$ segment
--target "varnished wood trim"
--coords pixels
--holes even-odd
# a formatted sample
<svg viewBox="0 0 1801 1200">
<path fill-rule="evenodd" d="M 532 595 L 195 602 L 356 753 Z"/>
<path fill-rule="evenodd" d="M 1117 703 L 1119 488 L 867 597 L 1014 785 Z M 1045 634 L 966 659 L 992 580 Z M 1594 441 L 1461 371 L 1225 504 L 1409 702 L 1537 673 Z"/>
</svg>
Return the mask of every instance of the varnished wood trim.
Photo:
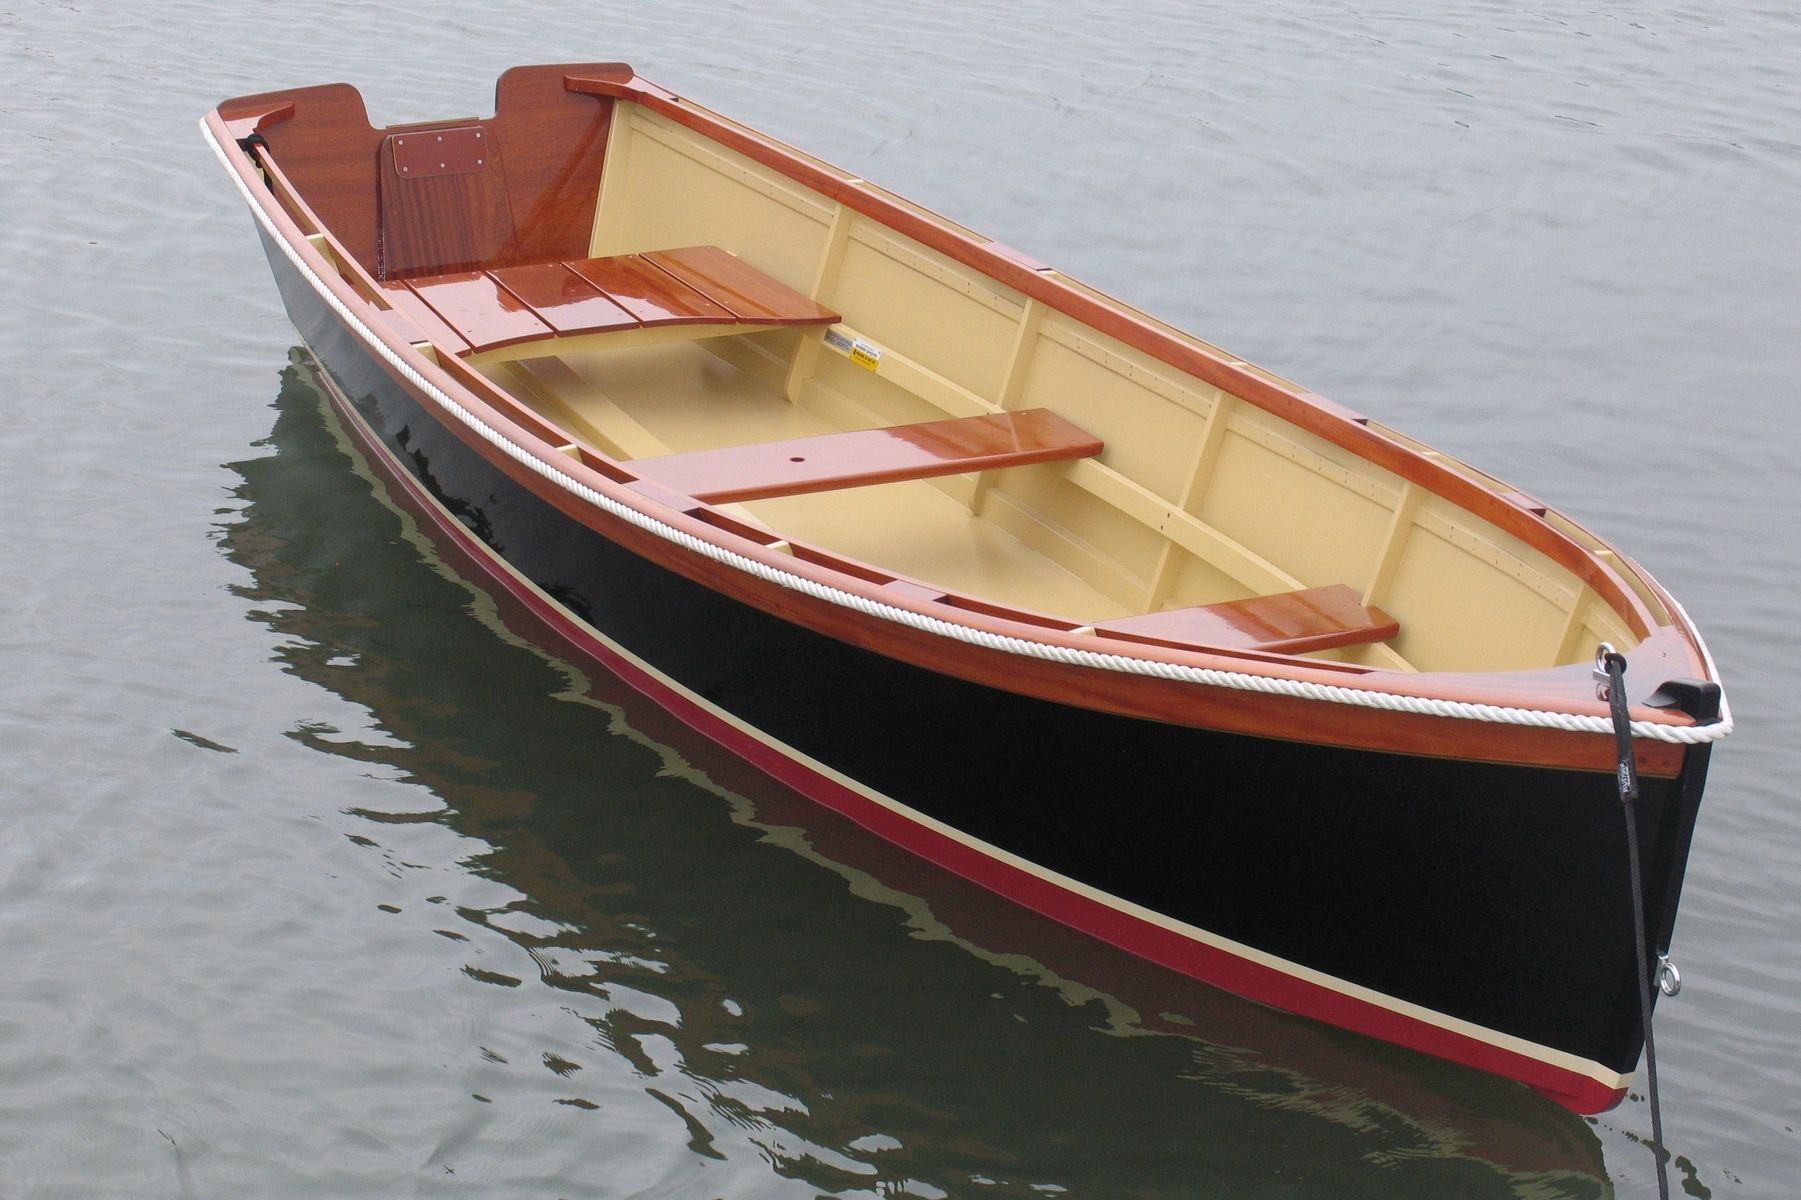
<svg viewBox="0 0 1801 1200">
<path fill-rule="evenodd" d="M 218 111 L 227 135 L 235 141 L 241 141 L 295 115 L 295 102 L 285 95 L 277 93 L 243 98 L 220 105 Z"/>
<path fill-rule="evenodd" d="M 623 255 L 566 262 L 564 266 L 598 289 L 616 306 L 626 311 L 647 329 L 658 325 L 722 323 L 739 319 L 719 304 L 641 255 Z"/>
<path fill-rule="evenodd" d="M 441 317 L 435 309 L 403 282 L 397 282 L 382 289 L 382 297 L 393 309 L 396 314 L 402 314 L 431 342 L 438 344 L 454 354 L 466 353 L 470 348 L 468 341 Z"/>
</svg>

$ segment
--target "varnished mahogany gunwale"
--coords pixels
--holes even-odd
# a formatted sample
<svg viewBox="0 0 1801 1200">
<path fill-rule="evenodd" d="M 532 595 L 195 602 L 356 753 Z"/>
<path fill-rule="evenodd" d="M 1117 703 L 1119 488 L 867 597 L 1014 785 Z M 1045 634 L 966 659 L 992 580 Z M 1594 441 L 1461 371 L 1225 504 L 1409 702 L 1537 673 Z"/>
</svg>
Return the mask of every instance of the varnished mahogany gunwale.
<svg viewBox="0 0 1801 1200">
<path fill-rule="evenodd" d="M 924 666 L 1050 698 L 1182 723 L 1201 722 L 1237 732 L 1413 753 L 1605 770 L 1611 753 L 1604 737 L 1513 725 L 1478 723 L 1334 704 L 1332 721 L 1321 725 L 1318 702 L 1085 669 L 984 650 L 880 620 L 758 580 L 688 553 L 588 505 L 493 449 L 457 422 L 449 422 L 459 436 L 556 507 L 657 561 L 767 610 L 804 619 L 847 640 Z M 1087 650 L 1097 649 L 1092 637 L 1004 617 L 1004 606 L 981 603 L 964 606 L 904 597 L 869 581 L 737 535 L 681 509 L 658 504 L 626 485 L 635 476 L 586 446 L 577 462 L 555 450 L 569 438 L 462 363 L 421 353 L 389 322 L 377 319 L 369 324 L 400 359 L 546 465 L 656 520 L 782 571 L 896 607 L 914 608 L 977 630 Z M 1108 642 L 1108 654 L 1338 685 L 1391 694 L 1606 715 L 1579 668 L 1505 675 L 1444 673 L 1410 676 L 1262 653 L 1163 648 Z M 261 184 L 223 117 L 215 112 L 206 122 L 225 156 L 299 255 L 351 311 L 381 308 L 380 288 L 350 255 L 333 264 L 306 240 L 306 232 L 332 236 L 314 217 L 308 231 Z M 1704 674 L 1700 658 L 1687 632 L 1672 628 L 1654 640 L 1661 671 L 1635 674 L 1647 687 L 1672 674 Z M 1232 381 L 1273 410 L 1306 408 L 1297 424 L 1312 428 L 1342 419 L 1306 398 L 1248 374 Z M 1681 747 L 1639 741 L 1640 768 L 1651 774 L 1672 775 L 1680 765 Z M 994 263 L 1004 283 L 1027 271 L 1019 256 L 969 242 L 960 248 Z M 871 192 L 873 207 L 887 206 L 909 233 L 940 228 Z M 1636 704 L 1634 718 L 1673 725 L 1693 723 L 1681 716 Z M 1380 439 L 1398 459 L 1418 459 L 1427 473 L 1451 474 L 1396 443 Z M 806 173 L 822 170 L 778 147 L 768 152 Z M 1201 353 L 1184 343 L 1170 343 L 1161 359 Z M 1123 313 L 1126 329 L 1149 325 Z M 681 109 L 705 127 L 715 119 Z"/>
</svg>

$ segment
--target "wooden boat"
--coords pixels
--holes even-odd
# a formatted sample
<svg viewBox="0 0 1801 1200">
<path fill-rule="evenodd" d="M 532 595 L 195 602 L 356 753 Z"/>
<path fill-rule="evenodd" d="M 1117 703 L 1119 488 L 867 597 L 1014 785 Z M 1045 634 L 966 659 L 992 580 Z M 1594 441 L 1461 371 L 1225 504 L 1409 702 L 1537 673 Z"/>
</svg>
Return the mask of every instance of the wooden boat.
<svg viewBox="0 0 1801 1200">
<path fill-rule="evenodd" d="M 1630 889 L 1610 722 L 1591 670 L 1599 642 L 1626 655 L 1650 950 L 1667 950 L 1711 745 L 1732 727 L 1706 647 L 1678 605 L 1638 566 L 1561 514 L 1472 468 L 1152 319 L 1032 259 L 641 79 L 623 63 L 517 67 L 499 79 L 495 116 L 372 129 L 356 90 L 342 83 L 231 99 L 204 118 L 203 130 L 250 207 L 287 309 L 356 438 L 402 496 L 573 646 L 779 780 L 941 866 L 1131 952 L 1251 998 L 1518 1079 L 1583 1112 L 1616 1103 L 1642 1050 Z"/>
</svg>

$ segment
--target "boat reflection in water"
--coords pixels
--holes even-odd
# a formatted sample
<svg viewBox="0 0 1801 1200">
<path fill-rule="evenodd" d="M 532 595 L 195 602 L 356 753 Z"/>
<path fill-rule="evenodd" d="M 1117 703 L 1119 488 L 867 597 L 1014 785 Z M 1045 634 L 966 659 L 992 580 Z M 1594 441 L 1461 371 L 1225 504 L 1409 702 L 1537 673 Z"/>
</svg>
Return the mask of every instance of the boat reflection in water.
<svg viewBox="0 0 1801 1200">
<path fill-rule="evenodd" d="M 1248 1003 L 1074 933 L 917 859 L 776 784 L 613 679 L 569 666 L 531 615 L 468 582 L 484 577 L 433 545 L 357 459 L 298 350 L 283 377 L 270 456 L 236 463 L 245 507 L 223 531 L 224 551 L 253 577 L 244 590 L 283 641 L 282 668 L 367 710 L 383 736 L 360 740 L 310 726 L 291 734 L 321 751 L 387 767 L 392 807 L 345 809 L 343 827 L 362 853 L 429 870 L 440 906 L 397 904 L 391 920 L 417 920 L 421 959 L 463 956 L 459 1005 L 507 989 L 500 1027 L 472 1027 L 468 1045 L 433 1048 L 476 1084 L 471 1102 L 549 1099 L 596 1120 L 577 1145 L 536 1146 L 532 1153 L 618 1159 L 641 1153 L 642 1122 L 680 1117 L 688 1160 L 721 1160 L 833 1192 L 1040 1194 L 1049 1189 L 1183 1195 L 1209 1183 L 1239 1194 L 1385 1195 L 1604 1195 L 1612 1191 L 1591 1125 L 1516 1084 Z M 416 837 L 421 823 L 454 831 L 455 849 Z"/>
</svg>

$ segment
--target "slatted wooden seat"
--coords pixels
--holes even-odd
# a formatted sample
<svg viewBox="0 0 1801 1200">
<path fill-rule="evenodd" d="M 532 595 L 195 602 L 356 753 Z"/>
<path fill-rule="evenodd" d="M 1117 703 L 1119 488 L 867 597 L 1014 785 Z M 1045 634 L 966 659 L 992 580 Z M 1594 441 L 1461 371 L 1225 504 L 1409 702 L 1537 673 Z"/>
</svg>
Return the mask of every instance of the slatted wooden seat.
<svg viewBox="0 0 1801 1200">
<path fill-rule="evenodd" d="M 1386 640 L 1399 634 L 1399 623 L 1379 608 L 1363 605 L 1357 592 L 1342 583 L 1304 590 L 1252 597 L 1247 599 L 1132 616 L 1096 623 L 1096 634 L 1151 644 L 1184 647 L 1220 647 L 1296 654 Z"/>
<path fill-rule="evenodd" d="M 499 358 L 530 357 L 552 351 L 535 345 L 630 331 L 686 329 L 666 336 L 706 337 L 786 326 L 833 323 L 838 316 L 717 246 L 697 246 L 599 258 L 565 258 L 546 248 L 536 226 L 521 227 L 512 218 L 519 200 L 503 160 L 504 131 L 496 121 L 480 121 L 398 130 L 381 137 L 377 149 L 373 274 L 402 320 L 454 353 Z M 531 141 L 515 132 L 511 152 L 533 161 Z"/>
<path fill-rule="evenodd" d="M 450 348 L 460 353 L 488 354 L 528 346 L 533 343 L 638 329 L 688 327 L 688 336 L 701 337 L 838 321 L 838 315 L 716 246 L 698 246 L 635 254 L 422 275 L 384 282 L 384 289 L 399 309 L 417 318 L 428 335 L 452 332 L 456 340 Z"/>
<path fill-rule="evenodd" d="M 643 478 L 672 491 L 709 503 L 730 503 L 1091 456 L 1100 452 L 1104 443 L 1046 409 L 1032 409 L 630 460 L 628 467 Z"/>
</svg>

